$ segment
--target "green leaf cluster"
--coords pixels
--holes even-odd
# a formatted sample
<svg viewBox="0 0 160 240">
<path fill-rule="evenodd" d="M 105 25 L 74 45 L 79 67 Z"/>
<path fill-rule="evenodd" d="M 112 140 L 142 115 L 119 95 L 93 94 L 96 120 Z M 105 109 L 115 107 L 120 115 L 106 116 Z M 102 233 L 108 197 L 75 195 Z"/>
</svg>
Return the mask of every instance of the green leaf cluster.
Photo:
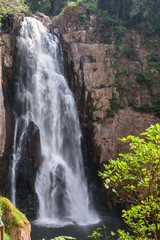
<svg viewBox="0 0 160 240">
<path fill-rule="evenodd" d="M 7 0 L 3 1 L 0 1 L 0 18 L 6 15 L 12 15 L 14 16 L 19 13 L 28 11 L 28 8 L 26 4 L 25 5 L 25 0 Z"/>
<path fill-rule="evenodd" d="M 144 138 L 129 136 L 120 140 L 124 142 L 124 143 L 128 143 L 131 151 L 126 154 L 119 154 L 119 158 L 115 160 L 110 160 L 108 164 L 105 165 L 105 171 L 99 175 L 104 179 L 104 181 L 106 188 L 112 188 L 112 190 L 117 196 L 117 200 L 123 201 L 128 203 L 131 209 L 127 210 L 123 210 L 123 214 L 122 216 L 124 220 L 131 230 L 132 234 L 119 230 L 120 238 L 118 239 L 160 239 L 160 125 L 156 124 L 149 127 L 146 132 L 141 134 Z"/>
<path fill-rule="evenodd" d="M 25 0 L 4 0 L 0 1 L 0 28 L 2 24 L 1 22 L 3 18 L 9 15 L 10 16 L 15 16 L 19 13 L 23 12 L 27 12 L 29 9 L 27 5 L 25 4 Z M 1 37 L 0 39 L 0 45 L 1 43 Z"/>
<path fill-rule="evenodd" d="M 142 1 L 134 0 L 116 0 L 118 1 L 110 0 L 98 0 L 97 4 L 99 9 L 102 11 L 106 10 L 107 11 L 109 16 L 113 18 L 114 17 L 118 18 L 119 23 L 122 22 L 125 26 L 129 27 L 136 26 L 134 25 L 145 23 L 147 28 L 147 32 L 153 34 L 154 31 L 160 31 L 160 22 L 159 24 L 160 16 L 160 2 L 156 0 L 140 0 Z"/>
<path fill-rule="evenodd" d="M 107 111 L 107 117 L 109 118 L 110 117 L 114 117 L 117 110 L 121 108 L 123 108 L 123 106 L 118 103 L 115 92 L 112 92 L 112 99 L 110 101 L 110 110 L 109 108 L 105 111 Z"/>
<path fill-rule="evenodd" d="M 52 240 L 60 240 L 73 239 L 77 239 L 69 236 L 59 236 L 57 237 L 53 238 L 55 239 L 49 239 Z"/>
<path fill-rule="evenodd" d="M 105 239 L 108 239 L 107 234 L 107 230 L 106 232 L 107 228 L 104 224 L 103 227 L 100 227 L 95 230 L 97 231 L 94 230 L 92 234 L 93 235 L 91 235 L 87 237 L 93 238 L 98 240 L 102 238 L 100 237 L 103 237 L 102 233 L 101 235 L 102 230 L 105 236 Z M 113 236 L 116 234 L 112 232 L 111 231 L 111 235 Z"/>
</svg>

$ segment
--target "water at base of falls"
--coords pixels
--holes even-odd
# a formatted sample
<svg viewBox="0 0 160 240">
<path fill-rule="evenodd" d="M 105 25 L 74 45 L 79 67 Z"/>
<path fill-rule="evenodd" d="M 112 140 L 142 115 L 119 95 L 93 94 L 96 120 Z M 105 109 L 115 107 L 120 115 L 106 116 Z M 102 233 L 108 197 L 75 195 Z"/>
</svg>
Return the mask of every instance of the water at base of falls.
<svg viewBox="0 0 160 240">
<path fill-rule="evenodd" d="M 21 109 L 17 114 L 16 125 L 19 118 L 27 119 L 27 127 L 30 121 L 34 122 L 40 131 L 40 135 L 42 159 L 41 164 L 37 173 L 35 187 L 39 202 L 39 210 L 37 222 L 44 224 L 49 223 L 57 225 L 63 225 L 73 223 L 85 225 L 98 221 L 98 216 L 90 206 L 90 201 L 88 192 L 87 183 L 85 178 L 83 162 L 81 150 L 81 134 L 78 117 L 75 105 L 74 97 L 68 86 L 67 82 L 63 74 L 63 60 L 60 43 L 56 36 L 50 33 L 40 22 L 33 18 L 26 17 L 22 24 L 20 35 L 17 39 L 17 45 L 20 61 L 20 67 L 17 85 L 17 100 Z M 17 148 L 15 142 L 17 138 L 15 135 L 14 139 L 13 150 L 14 148 L 13 157 L 12 172 L 15 172 L 12 176 L 12 196 L 14 202 L 16 188 L 15 190 L 16 166 L 21 159 L 20 154 L 23 150 L 23 141 L 19 140 Z M 25 127 L 21 134 L 25 135 Z M 19 139 L 23 139 L 23 136 L 19 136 Z M 14 130 L 17 131 L 17 125 Z M 14 157 L 18 154 L 18 158 Z"/>
<path fill-rule="evenodd" d="M 71 225 L 58 227 L 49 225 L 42 226 L 40 225 L 38 226 L 33 223 L 32 224 L 31 238 L 34 240 L 41 240 L 44 238 L 45 240 L 49 240 L 54 238 L 57 236 L 71 236 L 77 239 L 78 240 L 89 240 L 88 236 L 92 235 L 94 230 L 95 231 L 98 227 L 99 228 L 98 232 L 100 232 L 102 236 L 99 238 L 102 240 L 110 239 L 109 236 L 111 236 L 111 231 L 115 232 L 116 233 L 118 229 L 122 229 L 127 230 L 125 225 L 122 219 L 117 218 L 113 217 L 103 217 L 105 216 L 101 217 L 99 222 L 95 224 L 82 226 L 76 225 Z M 117 240 L 118 236 L 116 235 L 111 237 L 112 240 Z M 99 230 L 104 227 L 102 226 L 106 226 L 107 228 L 106 232 L 103 230 Z"/>
</svg>

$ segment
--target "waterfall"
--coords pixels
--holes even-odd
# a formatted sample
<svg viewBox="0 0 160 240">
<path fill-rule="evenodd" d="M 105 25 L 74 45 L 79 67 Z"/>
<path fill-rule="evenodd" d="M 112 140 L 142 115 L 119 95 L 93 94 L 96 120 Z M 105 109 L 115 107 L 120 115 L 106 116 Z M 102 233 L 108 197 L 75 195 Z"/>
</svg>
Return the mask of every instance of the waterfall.
<svg viewBox="0 0 160 240">
<path fill-rule="evenodd" d="M 73 94 L 69 88 L 63 73 L 63 57 L 60 44 L 58 38 L 49 32 L 40 22 L 35 19 L 30 17 L 26 17 L 23 22 L 17 42 L 18 54 L 20 58 L 20 72 L 19 81 L 17 84 L 17 96 L 21 110 L 21 114 L 17 113 L 14 138 L 13 151 L 12 178 L 12 198 L 15 203 L 15 181 L 17 165 L 21 158 L 22 149 L 27 127 L 30 121 L 34 122 L 38 127 L 40 131 L 40 135 L 42 159 L 41 164 L 37 173 L 35 185 L 36 192 L 39 200 L 39 207 L 38 220 L 45 223 L 50 221 L 54 224 L 64 224 L 68 222 L 74 222 L 80 224 L 87 224 L 97 221 L 97 217 L 93 210 L 91 210 L 90 206 L 88 190 L 84 170 L 81 148 L 81 132 Z M 18 135 L 18 141 L 16 135 L 19 122 L 23 122 L 21 130 Z"/>
</svg>

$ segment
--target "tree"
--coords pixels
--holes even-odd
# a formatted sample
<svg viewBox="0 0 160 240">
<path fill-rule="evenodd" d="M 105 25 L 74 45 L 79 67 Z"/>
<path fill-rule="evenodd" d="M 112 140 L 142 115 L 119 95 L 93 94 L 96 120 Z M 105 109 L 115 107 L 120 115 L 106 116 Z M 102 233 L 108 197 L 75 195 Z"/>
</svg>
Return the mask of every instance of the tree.
<svg viewBox="0 0 160 240">
<path fill-rule="evenodd" d="M 22 12 L 26 12 L 28 9 L 28 8 L 25 4 L 25 0 L 4 0 L 0 2 L 0 16 L 2 17 L 6 15 L 7 14 L 11 15 L 15 15 Z"/>
<path fill-rule="evenodd" d="M 119 230 L 120 238 L 118 239 L 123 239 L 127 240 L 132 239 L 138 240 L 139 239 L 153 239 L 160 240 L 160 125 L 156 124 L 155 126 L 150 126 L 146 132 L 140 135 L 146 137 L 143 139 L 138 138 L 140 137 L 129 136 L 120 140 L 126 143 L 130 143 L 130 152 L 126 154 L 119 154 L 119 158 L 115 160 L 110 160 L 108 164 L 105 165 L 105 171 L 100 174 L 105 181 L 106 188 L 112 188 L 112 190 L 116 195 L 118 199 L 127 203 L 130 210 L 123 210 L 123 217 L 125 222 L 131 229 L 132 234 L 126 232 L 122 230 Z"/>
<path fill-rule="evenodd" d="M 96 11 L 97 9 L 97 0 L 89 0 L 91 1 L 85 0 L 79 0 L 76 2 L 80 5 L 78 6 L 81 6 L 87 9 L 87 11 Z"/>
<path fill-rule="evenodd" d="M 27 12 L 28 10 L 27 4 L 26 6 L 25 4 L 25 0 L 2 0 L 0 3 L 0 34 L 1 32 L 1 27 L 2 23 L 1 22 L 3 17 L 7 16 L 8 15 L 14 16 L 19 13 L 23 12 Z M 1 43 L 1 36 L 0 38 L 0 45 Z"/>
</svg>

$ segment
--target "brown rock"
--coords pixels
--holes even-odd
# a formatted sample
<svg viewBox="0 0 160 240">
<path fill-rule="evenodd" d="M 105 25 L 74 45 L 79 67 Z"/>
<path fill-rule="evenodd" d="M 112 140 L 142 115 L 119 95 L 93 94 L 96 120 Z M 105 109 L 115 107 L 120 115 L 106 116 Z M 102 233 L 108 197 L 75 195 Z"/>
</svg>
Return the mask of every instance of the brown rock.
<svg viewBox="0 0 160 240">
<path fill-rule="evenodd" d="M 49 17 L 42 13 L 39 12 L 34 15 L 32 16 L 35 18 L 41 22 L 42 22 L 42 24 L 48 28 L 50 27 L 51 21 Z"/>
<path fill-rule="evenodd" d="M 0 157 L 2 157 L 4 153 L 5 144 L 6 140 L 6 132 L 5 128 L 6 130 L 5 118 L 5 114 L 4 97 L 2 87 L 3 80 L 2 79 L 2 47 L 0 47 Z"/>
<path fill-rule="evenodd" d="M 96 147 L 101 149 L 100 164 L 104 163 L 108 161 L 108 160 L 112 158 L 113 159 L 117 158 L 118 154 L 122 152 L 123 153 L 127 152 L 128 148 L 126 144 L 122 143 L 119 139 L 120 138 L 126 137 L 129 135 L 139 136 L 139 134 L 143 132 L 152 124 L 160 123 L 160 119 L 150 114 L 136 112 L 130 108 L 126 108 L 126 109 L 119 110 L 115 117 L 109 120 L 108 120 L 103 124 L 94 123 L 95 131 L 94 142 L 95 140 L 95 145 Z"/>
<path fill-rule="evenodd" d="M 5 220 L 4 224 L 5 223 L 7 233 L 11 236 L 13 240 L 31 240 L 30 233 L 31 235 L 31 227 L 30 223 L 24 215 L 17 209 L 15 207 L 9 200 L 3 197 L 0 197 L 0 200 L 3 212 L 3 219 Z M 16 219 L 15 221 L 15 217 L 20 219 L 17 220 L 19 221 L 18 223 Z"/>
</svg>

